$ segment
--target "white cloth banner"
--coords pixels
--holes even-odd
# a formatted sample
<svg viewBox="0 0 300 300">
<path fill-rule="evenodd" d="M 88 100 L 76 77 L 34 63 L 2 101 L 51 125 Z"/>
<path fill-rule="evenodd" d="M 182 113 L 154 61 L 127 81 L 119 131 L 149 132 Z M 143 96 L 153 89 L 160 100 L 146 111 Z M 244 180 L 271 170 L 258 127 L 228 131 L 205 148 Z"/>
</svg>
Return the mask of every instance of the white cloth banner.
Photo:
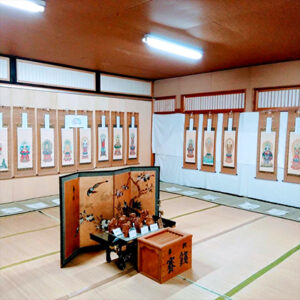
<svg viewBox="0 0 300 300">
<path fill-rule="evenodd" d="M 218 122 L 216 138 L 216 173 L 206 172 L 199 170 L 187 170 L 182 168 L 183 164 L 183 155 L 182 151 L 183 147 L 184 119 L 184 114 L 158 115 L 153 115 L 153 151 L 155 154 L 155 165 L 161 166 L 161 180 L 167 182 L 189 186 L 202 188 L 254 198 L 277 203 L 300 207 L 300 185 L 291 183 L 283 182 L 285 157 L 285 148 L 287 124 L 287 112 L 280 112 L 280 124 L 278 149 L 277 177 L 278 181 L 272 181 L 256 179 L 256 166 L 258 127 L 259 114 L 256 112 L 240 113 L 237 152 L 237 171 L 238 175 L 230 175 L 219 173 L 221 165 L 222 130 L 223 114 L 218 114 Z M 201 141 L 203 117 L 201 114 L 199 119 L 198 154 L 199 168 L 201 157 Z"/>
</svg>

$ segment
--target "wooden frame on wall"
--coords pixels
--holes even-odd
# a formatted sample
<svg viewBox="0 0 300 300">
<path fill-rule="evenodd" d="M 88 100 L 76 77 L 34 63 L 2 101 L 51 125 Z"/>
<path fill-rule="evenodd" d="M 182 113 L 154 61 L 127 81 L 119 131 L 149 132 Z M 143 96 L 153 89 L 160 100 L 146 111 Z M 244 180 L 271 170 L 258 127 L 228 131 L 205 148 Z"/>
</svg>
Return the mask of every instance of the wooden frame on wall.
<svg viewBox="0 0 300 300">
<path fill-rule="evenodd" d="M 215 172 L 216 163 L 216 159 L 215 155 L 216 151 L 216 133 L 217 129 L 218 115 L 216 114 L 204 114 L 203 117 L 202 139 L 201 148 L 202 149 L 201 154 L 201 171 L 211 172 Z M 205 132 L 207 128 L 208 120 L 210 119 L 211 121 L 211 130 L 213 133 L 213 140 L 214 138 L 213 145 L 213 153 L 211 153 L 213 161 L 211 165 L 204 162 L 205 136 Z"/>
<path fill-rule="evenodd" d="M 194 169 L 194 170 L 198 168 L 197 166 L 198 160 L 197 162 L 198 156 L 198 133 L 199 119 L 199 115 L 189 114 L 185 114 L 184 136 L 184 143 L 183 148 L 184 146 L 183 153 L 184 154 L 183 161 L 183 168 L 188 169 Z M 190 156 L 192 157 L 193 155 L 194 159 L 190 159 L 190 160 L 194 160 L 194 162 L 190 161 L 191 162 L 187 161 L 188 157 L 186 156 L 190 155 L 186 153 L 188 151 L 189 145 L 187 145 L 187 131 L 189 131 L 190 120 L 193 119 L 193 129 L 191 130 L 195 131 L 194 144 L 195 145 L 191 145 L 191 147 L 195 148 L 190 150 L 191 155 Z"/>
<path fill-rule="evenodd" d="M 290 150 L 290 141 L 291 133 L 295 132 L 296 122 L 296 118 L 300 118 L 300 109 L 297 111 L 290 111 L 288 114 L 288 118 L 287 135 L 286 139 L 285 156 L 284 176 L 284 180 L 285 182 L 296 183 L 300 184 L 300 175 L 296 174 L 290 174 L 288 170 L 290 166 L 289 160 Z M 297 157 L 295 160 L 300 157 L 300 152 L 299 154 L 300 148 L 300 138 L 299 140 L 299 147 L 297 147 L 298 151 L 298 154 L 294 152 L 294 156 Z M 293 162 L 295 164 L 300 167 L 300 160 Z"/>
<path fill-rule="evenodd" d="M 90 157 L 90 162 L 84 163 L 86 162 L 80 162 L 81 160 L 81 156 L 80 158 L 81 153 L 81 149 L 83 141 L 81 140 L 81 136 L 80 131 L 81 133 L 81 128 L 77 128 L 77 170 L 90 170 L 94 168 L 94 128 L 93 111 L 79 110 L 78 112 L 77 110 L 77 115 L 83 115 L 87 116 L 88 120 L 88 129 L 90 129 L 90 145 L 86 147 L 90 149 L 90 153 L 88 154 Z"/>
<path fill-rule="evenodd" d="M 256 170 L 256 178 L 259 179 L 270 180 L 277 181 L 277 166 L 278 148 L 279 132 L 280 112 L 268 112 L 260 112 L 259 116 L 258 135 L 257 151 Z M 272 118 L 272 122 L 271 133 L 275 132 L 275 144 L 271 140 L 265 142 L 265 149 L 263 153 L 262 151 L 261 139 L 262 133 L 265 134 L 266 128 L 267 118 Z M 269 172 L 264 170 L 270 167 L 261 163 L 261 151 L 263 156 L 267 158 L 265 161 L 268 161 L 268 156 L 269 158 L 272 154 L 273 160 L 272 166 Z M 275 146 L 275 152 L 273 151 Z M 270 152 L 271 150 L 271 154 L 269 154 Z M 273 150 L 272 148 L 273 145 Z"/>
<path fill-rule="evenodd" d="M 99 168 L 106 167 L 110 167 L 111 165 L 111 152 L 112 154 L 111 147 L 111 131 L 110 112 L 108 111 L 97 111 L 95 112 L 96 116 L 96 167 Z M 99 160 L 101 153 L 101 137 L 99 140 L 99 130 L 102 126 L 102 116 L 105 116 L 105 127 L 107 131 L 107 136 L 104 142 L 103 149 L 103 155 L 106 159 L 102 161 Z M 104 144 L 107 143 L 107 145 Z"/>
<path fill-rule="evenodd" d="M 222 152 L 221 161 L 221 173 L 233 175 L 237 175 L 237 165 L 238 133 L 239 121 L 240 113 L 236 112 L 234 113 L 223 114 L 223 119 L 222 142 L 222 149 L 221 154 Z M 232 118 L 232 133 L 228 133 L 228 135 L 232 135 L 232 137 L 228 136 L 228 144 L 227 142 L 225 146 L 225 133 L 228 129 L 228 119 L 229 119 Z M 229 155 L 228 154 L 225 159 L 224 155 L 225 147 L 226 147 Z M 230 139 L 232 140 L 233 146 L 234 147 L 231 146 L 231 142 Z M 228 148 L 233 148 L 231 152 Z M 234 157 L 233 158 L 232 160 L 232 153 Z"/>
<path fill-rule="evenodd" d="M 2 126 L 3 128 L 7 128 L 7 162 L 3 163 L 7 165 L 7 170 L 0 171 L 0 179 L 7 179 L 12 177 L 12 169 L 13 171 L 12 163 L 13 161 L 12 156 L 13 150 L 12 152 L 13 145 L 12 141 L 13 141 L 12 137 L 11 122 L 11 107 L 0 106 L 0 113 L 2 113 Z M 3 162 L 3 158 L 0 162 L 1 165 Z M 0 150 L 3 151 L 3 149 Z"/>
<path fill-rule="evenodd" d="M 63 148 L 62 141 L 62 131 L 65 127 L 65 116 L 68 115 L 75 115 L 75 111 L 73 110 L 58 110 L 58 126 L 59 146 L 59 151 L 58 149 L 59 157 L 59 173 L 64 173 L 75 172 L 77 169 L 77 137 L 75 128 L 71 129 L 73 130 L 73 149 L 70 150 L 73 151 L 74 164 L 64 166 L 62 163 L 63 161 L 63 151 L 62 146 Z"/>
<path fill-rule="evenodd" d="M 298 102 L 294 104 L 296 105 L 291 105 L 287 106 L 287 104 L 290 104 L 291 99 L 287 99 L 289 100 L 283 104 L 283 100 L 281 99 L 276 101 L 272 96 L 272 92 L 274 93 L 279 91 L 300 90 L 300 85 L 293 85 L 291 86 L 282 86 L 272 87 L 256 88 L 254 89 L 253 108 L 254 111 L 293 111 L 297 109 L 300 105 L 300 94 L 298 94 L 299 96 L 298 101 L 292 101 L 294 102 Z M 259 93 L 266 93 L 269 92 L 269 95 L 264 107 L 259 107 Z M 274 104 L 276 103 L 277 105 Z"/>
<path fill-rule="evenodd" d="M 38 175 L 48 175 L 57 174 L 58 172 L 58 155 L 57 150 L 58 146 L 57 129 L 57 119 L 56 110 L 51 109 L 37 109 L 37 146 L 38 144 L 37 151 L 37 158 L 38 160 L 37 165 L 38 171 Z M 45 115 L 49 115 L 49 121 L 50 129 L 53 129 L 54 133 L 53 149 L 52 158 L 53 160 L 53 153 L 54 155 L 54 166 L 47 167 L 43 167 L 42 164 L 43 154 L 41 151 L 41 129 L 46 127 L 45 126 Z"/>
<path fill-rule="evenodd" d="M 139 135 L 139 113 L 133 112 L 128 112 L 127 115 L 127 165 L 131 165 L 138 164 L 139 162 L 139 140 L 140 142 Z M 130 134 L 130 128 L 132 128 L 132 118 L 133 116 L 135 121 L 134 123 L 134 127 L 136 130 L 136 136 L 134 139 L 134 143 Z M 134 147 L 135 145 L 135 149 L 131 148 L 131 147 Z M 135 155 L 137 157 L 131 157 Z M 132 142 L 134 145 L 132 146 Z"/>
<path fill-rule="evenodd" d="M 124 126 L 124 112 L 111 112 L 111 122 L 112 126 L 111 143 L 111 152 L 112 166 L 122 166 L 126 163 L 125 162 L 126 140 Z M 120 126 L 122 134 L 122 143 L 120 159 L 114 159 L 115 153 L 114 155 L 116 149 L 115 146 L 116 146 L 114 142 L 115 138 L 115 132 L 114 132 L 117 127 L 117 117 L 120 117 Z"/>
<path fill-rule="evenodd" d="M 35 112 L 34 108 L 30 108 L 14 107 L 13 112 L 13 129 L 14 151 L 14 177 L 19 177 L 36 176 L 36 134 L 35 129 L 36 123 L 35 116 Z M 22 128 L 22 113 L 27 113 L 27 121 L 28 129 L 32 128 L 32 141 L 31 150 L 29 145 L 28 153 L 28 163 L 30 160 L 30 151 L 32 152 L 31 155 L 32 167 L 24 168 L 19 168 L 18 161 L 21 160 L 20 153 L 21 149 L 19 149 L 18 144 L 18 133 L 17 135 L 18 128 Z M 24 148 L 26 148 L 26 144 Z M 23 155 L 26 157 L 27 155 Z"/>
</svg>

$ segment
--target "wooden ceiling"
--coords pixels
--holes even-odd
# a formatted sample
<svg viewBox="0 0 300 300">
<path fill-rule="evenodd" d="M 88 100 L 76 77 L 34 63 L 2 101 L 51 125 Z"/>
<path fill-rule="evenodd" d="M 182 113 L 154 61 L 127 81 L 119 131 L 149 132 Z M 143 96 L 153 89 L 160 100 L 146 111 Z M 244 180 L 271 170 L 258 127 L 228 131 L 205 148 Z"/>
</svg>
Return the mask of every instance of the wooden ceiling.
<svg viewBox="0 0 300 300">
<path fill-rule="evenodd" d="M 0 53 L 45 61 L 98 70 L 106 72 L 151 79 L 159 79 L 245 66 L 299 59 L 300 55 L 300 0 L 201 0 L 197 1 L 183 0 L 86 0 L 82 1 L 74 0 L 48 0 L 44 14 L 32 14 L 8 7 L 0 4 Z M 141 40 L 145 33 L 153 33 L 202 48 L 204 53 L 203 59 L 195 63 L 149 49 Z"/>
</svg>

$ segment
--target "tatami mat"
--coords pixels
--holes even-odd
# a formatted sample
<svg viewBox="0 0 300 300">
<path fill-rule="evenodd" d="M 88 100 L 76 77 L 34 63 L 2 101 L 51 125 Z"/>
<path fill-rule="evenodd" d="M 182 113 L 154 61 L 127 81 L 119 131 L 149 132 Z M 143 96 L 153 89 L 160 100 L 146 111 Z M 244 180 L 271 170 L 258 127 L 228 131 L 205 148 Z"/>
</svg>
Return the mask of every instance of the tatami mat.
<svg viewBox="0 0 300 300">
<path fill-rule="evenodd" d="M 172 193 L 175 195 L 182 195 L 204 200 L 219 204 L 247 210 L 256 212 L 268 215 L 279 217 L 296 221 L 300 222 L 300 209 L 271 203 L 248 198 L 244 197 L 240 197 L 223 193 L 200 189 L 193 188 L 169 183 L 161 182 L 160 185 L 160 190 L 168 193 Z"/>
</svg>

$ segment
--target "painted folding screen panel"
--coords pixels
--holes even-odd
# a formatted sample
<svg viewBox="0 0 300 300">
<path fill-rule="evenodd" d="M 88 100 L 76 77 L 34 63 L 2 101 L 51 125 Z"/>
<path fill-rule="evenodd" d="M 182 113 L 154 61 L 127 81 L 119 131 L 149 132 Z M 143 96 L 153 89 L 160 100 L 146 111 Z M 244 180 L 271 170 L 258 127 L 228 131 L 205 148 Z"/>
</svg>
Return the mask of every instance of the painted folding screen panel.
<svg viewBox="0 0 300 300">
<path fill-rule="evenodd" d="M 279 124 L 279 113 L 261 112 L 259 116 L 258 136 L 257 153 L 257 159 L 256 178 L 260 179 L 273 180 L 277 180 L 277 162 L 278 146 Z"/>
<path fill-rule="evenodd" d="M 11 108 L 9 107 L 0 107 L 0 179 L 11 178 L 12 174 L 12 169 L 11 165 L 12 159 L 12 152 L 11 125 Z"/>
<path fill-rule="evenodd" d="M 131 112 L 127 113 L 127 165 L 138 164 L 139 160 L 139 114 L 137 113 L 129 113 Z"/>
<path fill-rule="evenodd" d="M 36 141 L 35 132 L 35 114 L 33 108 L 14 108 L 14 112 L 13 114 L 14 118 L 13 122 L 14 126 L 14 139 L 15 143 L 14 162 L 14 176 L 17 177 L 33 176 L 36 175 L 36 158 L 35 145 Z"/>
<path fill-rule="evenodd" d="M 57 161 L 58 161 L 57 146 L 57 123 L 56 110 L 37 109 L 37 138 L 38 150 L 37 154 L 38 158 L 38 175 L 45 175 L 56 174 L 58 170 L 58 166 Z"/>
<path fill-rule="evenodd" d="M 284 181 L 294 183 L 300 184 L 300 111 L 291 111 L 288 115 L 288 119 L 287 134 L 286 143 L 285 164 L 284 177 Z"/>
<path fill-rule="evenodd" d="M 183 153 L 184 157 L 183 162 L 183 168 L 190 169 L 197 169 L 197 161 L 198 153 L 197 144 L 198 131 L 199 115 L 187 114 L 185 116 L 184 137 L 184 146 Z"/>
<path fill-rule="evenodd" d="M 159 167 L 130 167 L 113 171 L 89 171 L 76 173 L 60 177 L 60 187 L 61 239 L 61 265 L 62 267 L 83 250 L 92 247 L 97 247 L 97 243 L 90 239 L 90 234 L 102 231 L 100 224 L 103 219 L 110 219 L 118 214 L 134 212 L 139 213 L 143 210 L 147 209 L 151 215 L 158 215 L 159 195 Z"/>
</svg>

